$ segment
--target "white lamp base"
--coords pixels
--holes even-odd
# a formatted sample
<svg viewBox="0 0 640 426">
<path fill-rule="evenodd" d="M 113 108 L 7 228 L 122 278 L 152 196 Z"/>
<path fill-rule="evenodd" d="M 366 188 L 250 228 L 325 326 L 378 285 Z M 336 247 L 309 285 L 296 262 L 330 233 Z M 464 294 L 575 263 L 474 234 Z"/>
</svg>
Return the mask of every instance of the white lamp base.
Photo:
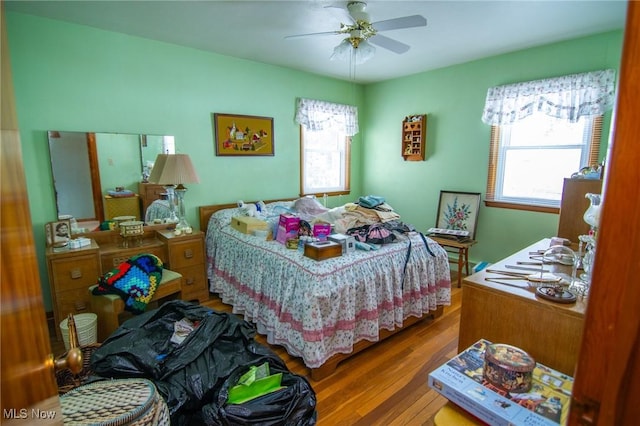
<svg viewBox="0 0 640 426">
<path fill-rule="evenodd" d="M 184 196 L 187 190 L 184 186 L 180 185 L 174 190 L 177 196 L 178 202 L 178 222 L 176 226 L 176 230 L 190 232 L 192 228 L 189 224 L 186 219 L 184 199 Z"/>
<path fill-rule="evenodd" d="M 176 213 L 176 200 L 175 185 L 167 185 L 163 187 L 167 193 L 167 197 L 169 205 L 169 217 L 165 219 L 165 223 L 178 223 L 179 219 Z"/>
</svg>

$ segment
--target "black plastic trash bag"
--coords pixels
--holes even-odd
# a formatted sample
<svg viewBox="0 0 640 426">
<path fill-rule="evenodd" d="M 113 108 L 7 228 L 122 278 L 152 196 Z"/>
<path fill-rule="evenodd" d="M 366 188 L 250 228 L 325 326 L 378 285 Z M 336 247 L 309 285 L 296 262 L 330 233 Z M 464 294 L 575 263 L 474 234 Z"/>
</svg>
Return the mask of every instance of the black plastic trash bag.
<svg viewBox="0 0 640 426">
<path fill-rule="evenodd" d="M 267 347 L 255 341 L 255 328 L 249 323 L 231 314 L 218 312 L 200 305 L 179 301 L 171 301 L 154 310 L 149 311 L 124 322 L 92 355 L 91 366 L 96 375 L 114 378 L 143 377 L 153 381 L 169 407 L 172 425 L 258 425 L 313 425 L 316 421 L 316 400 L 315 393 L 305 378 L 289 372 L 283 361 Z M 283 372 L 282 383 L 286 388 L 237 405 L 226 403 L 229 389 L 253 365 L 260 365 L 267 361 L 273 373 Z M 179 345 L 171 342 L 175 323 L 185 317 L 198 325 Z"/>
</svg>

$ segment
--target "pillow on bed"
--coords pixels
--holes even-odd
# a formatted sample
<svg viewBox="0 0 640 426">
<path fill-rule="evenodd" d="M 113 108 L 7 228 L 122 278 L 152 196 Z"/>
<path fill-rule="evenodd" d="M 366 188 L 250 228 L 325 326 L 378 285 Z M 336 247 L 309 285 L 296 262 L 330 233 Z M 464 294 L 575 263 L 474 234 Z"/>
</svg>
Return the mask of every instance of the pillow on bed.
<svg viewBox="0 0 640 426">
<path fill-rule="evenodd" d="M 295 213 L 299 215 L 301 219 L 309 221 L 314 218 L 328 211 L 329 209 L 325 207 L 314 197 L 303 197 L 294 201 L 292 207 Z"/>
</svg>

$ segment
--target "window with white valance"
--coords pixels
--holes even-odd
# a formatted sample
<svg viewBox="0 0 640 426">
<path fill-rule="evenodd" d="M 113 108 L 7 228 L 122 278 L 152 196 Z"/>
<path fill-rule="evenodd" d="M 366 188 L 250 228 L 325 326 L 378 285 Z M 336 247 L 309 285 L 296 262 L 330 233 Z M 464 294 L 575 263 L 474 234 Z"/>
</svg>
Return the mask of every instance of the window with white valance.
<svg viewBox="0 0 640 426">
<path fill-rule="evenodd" d="M 570 75 L 559 77 L 493 87 L 488 90 L 482 119 L 485 124 L 496 125 L 507 125 L 527 117 L 536 112 L 540 112 L 552 117 L 568 120 L 573 123 L 577 122 L 580 117 L 593 117 L 601 115 L 612 108 L 615 97 L 615 71 L 611 69 Z"/>
<path fill-rule="evenodd" d="M 353 106 L 310 99 L 298 98 L 295 121 L 301 126 L 300 137 L 301 160 L 300 171 L 300 195 L 327 195 L 350 194 L 350 149 L 351 137 L 358 132 L 357 108 Z"/>
<path fill-rule="evenodd" d="M 486 202 L 487 206 L 554 212 L 559 208 L 563 179 L 586 167 L 597 168 L 602 128 L 602 115 L 613 107 L 615 99 L 615 71 L 609 69 L 553 78 L 499 86 L 488 89 L 482 120 L 491 126 Z"/>
<path fill-rule="evenodd" d="M 303 126 L 308 130 L 315 131 L 320 131 L 331 127 L 343 130 L 347 136 L 352 136 L 358 133 L 358 114 L 357 107 L 349 105 L 333 103 L 314 99 L 298 98 L 296 111 L 295 122 Z"/>
</svg>

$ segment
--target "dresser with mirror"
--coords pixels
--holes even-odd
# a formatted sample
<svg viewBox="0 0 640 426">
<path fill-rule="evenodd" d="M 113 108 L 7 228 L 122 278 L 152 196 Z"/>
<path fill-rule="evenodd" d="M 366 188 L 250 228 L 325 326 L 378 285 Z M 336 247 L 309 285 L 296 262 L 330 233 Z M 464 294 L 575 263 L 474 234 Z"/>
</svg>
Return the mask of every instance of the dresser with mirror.
<svg viewBox="0 0 640 426">
<path fill-rule="evenodd" d="M 47 133 L 57 213 L 58 217 L 68 215 L 77 219 L 80 228 L 95 229 L 97 225 L 111 218 L 126 205 L 127 216 L 131 215 L 143 219 L 146 207 L 155 199 L 159 198 L 161 190 L 158 185 L 151 185 L 149 190 L 140 185 L 148 175 L 157 155 L 161 153 L 175 153 L 175 141 L 173 136 L 164 135 L 134 134 L 107 132 L 85 132 L 52 130 Z M 135 199 L 118 200 L 119 193 L 124 198 L 130 196 Z M 144 194 L 139 193 L 144 188 Z"/>
<path fill-rule="evenodd" d="M 205 302 L 209 297 L 205 258 L 204 233 L 198 230 L 188 234 L 183 233 L 176 235 L 171 225 L 163 225 L 145 225 L 143 235 L 133 243 L 125 244 L 119 230 L 89 232 L 77 235 L 90 239 L 90 244 L 81 248 L 56 251 L 50 247 L 46 249 L 46 259 L 56 332 L 59 340 L 61 335 L 58 325 L 69 313 L 76 314 L 91 312 L 89 287 L 95 284 L 100 276 L 112 270 L 131 257 L 142 253 L 155 255 L 163 261 L 163 267 L 182 274 L 181 298 L 188 301 Z"/>
</svg>

